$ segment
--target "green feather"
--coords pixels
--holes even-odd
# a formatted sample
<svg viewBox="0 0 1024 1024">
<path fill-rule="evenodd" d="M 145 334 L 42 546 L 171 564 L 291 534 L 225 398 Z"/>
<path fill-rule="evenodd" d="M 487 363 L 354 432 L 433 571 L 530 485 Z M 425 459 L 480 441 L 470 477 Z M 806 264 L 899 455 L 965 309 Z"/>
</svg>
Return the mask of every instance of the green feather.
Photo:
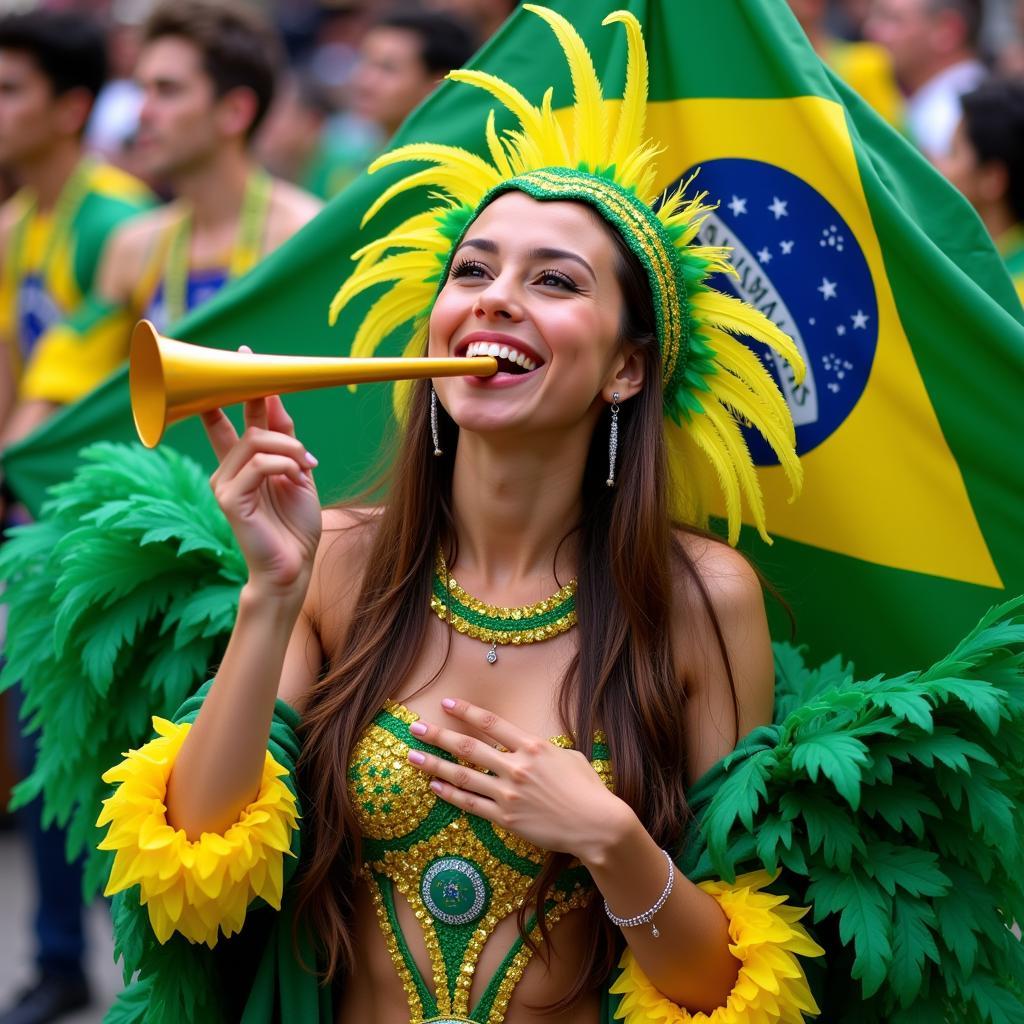
<svg viewBox="0 0 1024 1024">
<path fill-rule="evenodd" d="M 97 892 L 109 871 L 110 857 L 94 849 L 101 835 L 94 824 L 106 788 L 99 777 L 131 747 L 141 746 L 150 736 L 152 714 L 167 716 L 202 683 L 224 650 L 246 570 L 230 529 L 214 501 L 204 471 L 169 448 L 150 452 L 138 446 L 99 444 L 82 451 L 83 465 L 72 479 L 54 488 L 38 522 L 18 530 L 0 554 L 0 575 L 6 582 L 10 614 L 2 688 L 23 681 L 23 728 L 37 729 L 37 762 L 33 774 L 16 788 L 13 802 L 17 807 L 42 794 L 45 820 L 68 827 L 68 854 L 86 853 L 86 895 Z"/>
</svg>

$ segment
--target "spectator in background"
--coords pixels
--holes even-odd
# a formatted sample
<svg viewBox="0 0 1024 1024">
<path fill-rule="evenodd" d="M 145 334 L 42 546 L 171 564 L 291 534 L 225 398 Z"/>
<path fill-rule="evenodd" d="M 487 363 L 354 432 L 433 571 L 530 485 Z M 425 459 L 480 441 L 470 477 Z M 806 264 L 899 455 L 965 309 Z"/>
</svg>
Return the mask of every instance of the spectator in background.
<svg viewBox="0 0 1024 1024">
<path fill-rule="evenodd" d="M 874 0 L 865 27 L 866 35 L 889 50 L 897 78 L 907 97 L 906 126 L 911 139 L 933 161 L 948 156 L 954 132 L 960 117 L 960 97 L 980 84 L 987 72 L 978 57 L 978 42 L 982 18 L 982 0 Z"/>
<path fill-rule="evenodd" d="M 892 63 L 886 51 L 876 44 L 865 42 L 849 42 L 832 34 L 827 25 L 828 0 L 789 0 L 790 6 L 819 56 L 849 85 L 892 125 L 902 126 L 902 99 L 893 72 Z"/>
<path fill-rule="evenodd" d="M 126 357 L 130 324 L 144 316 L 163 330 L 209 299 L 230 279 L 246 272 L 317 213 L 321 203 L 293 186 L 272 177 L 255 162 L 250 143 L 273 99 L 277 39 L 255 11 L 238 0 L 168 0 L 155 9 L 145 27 L 136 77 L 144 93 L 136 151 L 139 163 L 152 178 L 168 182 L 176 200 L 132 221 L 116 233 L 105 251 L 94 301 L 122 324 L 114 345 L 103 341 L 88 324 L 63 324 L 53 333 L 49 369 L 73 367 L 81 376 L 92 372 L 96 384 Z"/>
<path fill-rule="evenodd" d="M 992 78 L 962 98 L 962 118 L 956 130 L 950 155 L 938 165 L 953 185 L 959 189 L 975 208 L 1003 256 L 1020 296 L 1024 301 L 1024 81 Z"/>
<path fill-rule="evenodd" d="M 518 5 L 518 0 L 427 0 L 426 6 L 433 10 L 442 11 L 460 18 L 474 27 L 480 45 L 488 41 L 508 18 Z"/>
<path fill-rule="evenodd" d="M 12 443 L 40 424 L 57 408 L 50 394 L 38 389 L 37 362 L 46 332 L 63 317 L 80 313 L 92 286 L 103 245 L 116 224 L 144 209 L 151 199 L 145 187 L 121 171 L 84 156 L 82 137 L 92 106 L 105 77 L 104 37 L 99 27 L 82 15 L 41 10 L 0 18 L 0 165 L 23 186 L 0 210 L 0 251 L 3 259 L 0 298 L 0 446 Z M 84 946 L 80 865 L 65 862 L 63 832 L 42 828 L 38 799 L 18 813 L 19 823 L 28 842 L 35 897 L 36 981 L 7 1010 L 0 1010 L 2 1024 L 42 1024 L 89 1003 L 89 992 L 83 968 Z M 34 763 L 34 738 L 17 732 L 18 686 L 10 691 L 9 718 L 19 774 L 29 775 Z M 3 508 L 4 527 L 15 521 L 12 508 Z M 74 390 L 78 382 L 66 379 L 64 388 Z"/>
<path fill-rule="evenodd" d="M 350 97 L 352 113 L 378 126 L 384 141 L 390 139 L 409 114 L 429 95 L 448 72 L 467 63 L 476 50 L 476 38 L 464 22 L 454 16 L 440 12 L 400 9 L 384 16 L 373 23 L 362 41 L 359 60 L 351 80 Z"/>
<path fill-rule="evenodd" d="M 364 145 L 345 144 L 344 138 L 329 130 L 330 119 L 334 111 L 325 89 L 306 72 L 292 72 L 284 83 L 259 133 L 257 149 L 263 163 L 269 170 L 323 200 L 333 199 L 365 166 L 373 152 Z"/>
</svg>

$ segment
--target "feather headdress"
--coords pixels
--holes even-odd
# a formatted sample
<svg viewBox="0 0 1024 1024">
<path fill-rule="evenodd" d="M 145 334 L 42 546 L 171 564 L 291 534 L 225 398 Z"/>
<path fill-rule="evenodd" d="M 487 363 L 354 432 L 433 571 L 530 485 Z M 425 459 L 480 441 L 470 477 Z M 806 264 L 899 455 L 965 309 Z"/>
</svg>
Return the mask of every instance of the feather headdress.
<svg viewBox="0 0 1024 1024">
<path fill-rule="evenodd" d="M 726 249 L 696 244 L 706 205 L 706 192 L 687 198 L 684 188 L 661 196 L 655 191 L 657 146 L 644 136 L 649 69 L 640 22 L 628 11 L 613 12 L 603 24 L 622 24 L 627 36 L 627 69 L 623 98 L 617 115 L 607 104 L 590 55 L 581 37 L 564 17 L 548 9 L 527 3 L 524 8 L 547 22 L 565 54 L 575 95 L 570 129 L 564 129 L 553 108 L 553 90 L 549 88 L 537 108 L 512 85 L 491 74 L 475 70 L 454 70 L 448 77 L 488 92 L 519 120 L 519 128 L 498 133 L 493 108 L 484 128 L 489 160 L 454 146 L 426 143 L 404 145 L 376 159 L 369 171 L 408 161 L 428 164 L 385 189 L 364 215 L 364 225 L 395 197 L 417 187 L 430 186 L 440 204 L 409 218 L 394 231 L 352 254 L 358 265 L 330 304 L 331 324 L 352 298 L 379 284 L 392 283 L 392 287 L 372 305 L 354 336 L 352 356 L 371 355 L 390 331 L 427 315 L 447 275 L 453 252 L 479 211 L 499 194 L 516 189 L 541 200 L 573 200 L 587 203 L 617 229 L 644 268 L 652 289 L 662 360 L 663 395 L 673 464 L 684 476 L 678 483 L 679 515 L 698 523 L 706 516 L 708 468 L 723 493 L 730 544 L 738 539 L 744 503 L 762 537 L 768 541 L 761 490 L 740 423 L 753 425 L 772 447 L 795 494 L 802 481 L 791 415 L 775 382 L 741 338 L 750 336 L 784 357 L 800 380 L 804 367 L 794 342 L 754 308 L 706 285 L 711 274 L 732 272 Z M 416 332 L 406 354 L 419 354 L 424 335 Z"/>
</svg>

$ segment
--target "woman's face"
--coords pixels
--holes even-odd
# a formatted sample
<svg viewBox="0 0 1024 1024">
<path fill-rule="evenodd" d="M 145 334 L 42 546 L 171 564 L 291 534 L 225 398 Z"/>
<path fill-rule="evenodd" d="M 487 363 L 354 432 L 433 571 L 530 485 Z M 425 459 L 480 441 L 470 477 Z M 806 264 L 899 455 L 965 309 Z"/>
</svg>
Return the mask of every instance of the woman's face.
<svg viewBox="0 0 1024 1024">
<path fill-rule="evenodd" d="M 478 432 L 545 432 L 593 421 L 616 389 L 624 400 L 641 387 L 619 379 L 623 370 L 639 362 L 619 340 L 623 298 L 615 272 L 616 248 L 603 222 L 588 207 L 574 202 L 538 201 L 522 193 L 510 192 L 490 203 L 470 227 L 452 260 L 452 269 L 431 313 L 428 350 L 431 356 L 498 355 L 500 371 L 491 378 L 461 377 L 434 381 L 444 407 L 462 429 Z"/>
</svg>

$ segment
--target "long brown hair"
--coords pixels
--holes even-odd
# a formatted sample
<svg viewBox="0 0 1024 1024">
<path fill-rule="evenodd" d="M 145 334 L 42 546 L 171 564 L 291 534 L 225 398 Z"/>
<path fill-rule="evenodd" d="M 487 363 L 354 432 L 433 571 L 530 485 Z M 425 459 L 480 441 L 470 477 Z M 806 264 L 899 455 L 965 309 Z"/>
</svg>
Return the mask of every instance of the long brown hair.
<svg viewBox="0 0 1024 1024">
<path fill-rule="evenodd" d="M 615 489 L 607 488 L 607 422 L 603 417 L 590 446 L 582 486 L 582 515 L 573 528 L 577 552 L 578 649 L 562 681 L 558 705 L 563 728 L 587 754 L 598 726 L 607 734 L 617 795 L 631 806 L 659 846 L 677 846 L 688 821 L 685 698 L 677 679 L 672 644 L 674 615 L 708 615 L 731 683 L 728 656 L 706 588 L 670 517 L 668 468 L 663 429 L 659 354 L 650 289 L 641 267 L 615 230 L 607 228 L 616 245 L 617 276 L 625 299 L 621 338 L 638 349 L 645 364 L 645 386 L 620 412 L 620 448 L 630 455 L 620 462 Z M 359 867 L 358 825 L 346 785 L 351 749 L 401 681 L 407 677 L 425 638 L 436 546 L 455 556 L 451 493 L 458 428 L 441 407 L 438 416 L 445 456 L 434 458 L 429 426 L 429 381 L 419 381 L 413 388 L 409 417 L 391 471 L 387 503 L 366 527 L 372 530 L 369 565 L 343 645 L 325 677 L 314 687 L 303 717 L 299 776 L 306 808 L 305 865 L 299 883 L 299 912 L 322 944 L 328 978 L 355 965 L 350 923 L 351 893 Z M 588 909 L 588 945 L 574 986 L 552 1009 L 563 1007 L 606 979 L 613 968 L 622 940 L 594 900 Z M 544 936 L 544 901 L 570 857 L 549 853 L 518 917 L 519 931 L 536 951 L 525 929 L 534 912 Z M 691 580 L 703 608 L 675 608 L 674 581 Z"/>
</svg>

